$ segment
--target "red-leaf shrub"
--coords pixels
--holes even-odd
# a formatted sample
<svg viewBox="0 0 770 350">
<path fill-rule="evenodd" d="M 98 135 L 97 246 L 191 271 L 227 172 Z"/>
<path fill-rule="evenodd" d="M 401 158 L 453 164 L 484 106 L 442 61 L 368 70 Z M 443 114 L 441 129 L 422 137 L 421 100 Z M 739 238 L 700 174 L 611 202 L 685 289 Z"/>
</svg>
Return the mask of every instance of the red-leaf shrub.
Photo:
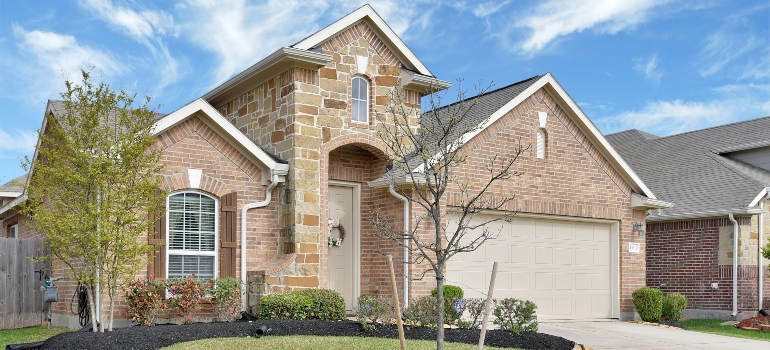
<svg viewBox="0 0 770 350">
<path fill-rule="evenodd" d="M 195 314 L 200 307 L 201 302 L 207 301 L 206 292 L 206 288 L 203 282 L 197 279 L 193 273 L 185 278 L 175 278 L 168 281 L 167 286 L 169 294 L 168 300 L 170 307 L 174 309 L 180 314 L 183 324 L 187 324 L 194 323 Z"/>
<path fill-rule="evenodd" d="M 165 283 L 162 281 L 156 281 L 152 275 L 147 279 L 137 279 L 131 282 L 126 286 L 125 297 L 128 308 L 128 315 L 135 321 L 144 326 L 152 326 L 157 316 L 165 307 Z"/>
</svg>

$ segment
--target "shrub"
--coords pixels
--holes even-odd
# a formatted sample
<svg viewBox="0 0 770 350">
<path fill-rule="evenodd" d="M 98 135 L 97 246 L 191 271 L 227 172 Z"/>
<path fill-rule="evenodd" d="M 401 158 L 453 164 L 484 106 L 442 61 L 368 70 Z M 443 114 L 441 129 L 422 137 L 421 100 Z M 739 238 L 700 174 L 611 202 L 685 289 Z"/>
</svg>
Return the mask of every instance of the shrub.
<svg viewBox="0 0 770 350">
<path fill-rule="evenodd" d="M 658 322 L 660 319 L 662 311 L 662 292 L 658 289 L 647 287 L 643 287 L 636 290 L 632 293 L 633 302 L 638 313 L 643 321 L 650 322 Z"/>
<path fill-rule="evenodd" d="M 464 298 L 465 306 L 465 310 L 468 311 L 469 317 L 467 321 L 462 319 L 458 321 L 458 327 L 466 329 L 480 329 L 481 324 L 483 320 L 483 315 L 485 307 L 486 299 L 476 298 Z"/>
<path fill-rule="evenodd" d="M 192 274 L 184 278 L 176 278 L 170 279 L 167 283 L 167 287 L 169 295 L 168 302 L 170 307 L 178 312 L 182 319 L 182 324 L 189 324 L 194 322 L 195 314 L 200 307 L 200 303 L 206 300 L 206 289 L 204 283 Z"/>
<path fill-rule="evenodd" d="M 131 282 L 126 286 L 125 293 L 125 299 L 128 307 L 127 311 L 131 319 L 144 326 L 152 326 L 157 318 L 158 313 L 165 308 L 165 285 L 164 281 L 155 280 L 153 275 L 146 279 L 137 279 Z"/>
<path fill-rule="evenodd" d="M 532 301 L 526 300 L 521 300 L 513 298 L 508 298 L 500 300 L 494 300 L 495 305 L 493 313 L 495 317 L 494 323 L 499 326 L 501 330 L 509 331 L 518 334 L 522 332 L 536 332 L 538 328 L 537 318 L 535 311 L 537 307 Z"/>
<path fill-rule="evenodd" d="M 295 319 L 300 320 L 305 319 L 313 313 L 313 298 L 295 291 L 289 293 L 265 295 L 260 300 L 260 307 L 259 318 L 264 319 Z"/>
<path fill-rule="evenodd" d="M 662 305 L 662 318 L 668 320 L 679 321 L 681 318 L 684 310 L 687 306 L 687 298 L 683 295 L 679 293 L 670 293 L 663 298 Z"/>
<path fill-rule="evenodd" d="M 298 292 L 300 294 L 309 297 L 312 301 L 312 306 L 311 311 L 307 318 L 311 318 L 325 320 L 338 320 L 345 319 L 346 315 L 346 307 L 344 297 L 337 291 L 326 289 L 305 289 Z"/>
<path fill-rule="evenodd" d="M 228 322 L 233 321 L 241 317 L 240 309 L 242 301 L 241 297 L 241 293 L 243 289 L 243 284 L 241 280 L 236 278 L 228 277 L 220 279 L 214 279 L 206 283 L 206 292 L 214 306 L 220 318 Z"/>
<path fill-rule="evenodd" d="M 373 327 L 367 322 L 369 321 L 373 323 L 389 321 L 394 316 L 394 307 L 391 298 L 362 294 L 358 299 L 355 311 L 358 320 L 366 331 Z"/>
<path fill-rule="evenodd" d="M 437 328 L 438 315 L 437 300 L 434 296 L 424 296 L 411 301 L 408 308 L 406 310 L 404 315 L 407 321 L 412 324 L 432 328 Z"/>
<path fill-rule="evenodd" d="M 464 291 L 460 287 L 451 285 L 445 285 L 443 288 L 445 317 L 445 324 L 454 325 L 458 324 L 465 307 L 465 303 L 462 299 L 464 295 Z M 431 292 L 432 297 L 436 298 L 438 293 L 435 287 Z M 459 300 L 460 304 L 460 310 L 458 311 L 456 307 Z"/>
</svg>

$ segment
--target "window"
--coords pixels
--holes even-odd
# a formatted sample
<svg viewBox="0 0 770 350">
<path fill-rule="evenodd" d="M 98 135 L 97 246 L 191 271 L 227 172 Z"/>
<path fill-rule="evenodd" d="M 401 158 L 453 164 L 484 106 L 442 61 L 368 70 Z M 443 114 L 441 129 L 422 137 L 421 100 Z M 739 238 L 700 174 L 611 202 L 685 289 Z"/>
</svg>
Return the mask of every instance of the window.
<svg viewBox="0 0 770 350">
<path fill-rule="evenodd" d="M 360 76 L 356 76 L 352 78 L 352 100 L 351 107 L 352 121 L 356 122 L 367 123 L 369 122 L 369 84 L 368 80 Z"/>
<path fill-rule="evenodd" d="M 545 131 L 542 129 L 538 129 L 536 137 L 536 157 L 540 159 L 545 159 L 546 155 L 546 147 L 547 143 Z"/>
<path fill-rule="evenodd" d="M 183 277 L 193 274 L 204 280 L 216 278 L 216 249 L 218 220 L 217 215 L 217 200 L 204 194 L 192 192 L 172 194 L 168 199 L 168 233 L 167 252 L 168 256 L 167 273 L 168 278 Z"/>
<path fill-rule="evenodd" d="M 15 223 L 9 226 L 8 237 L 11 238 L 18 238 L 18 225 L 19 224 Z"/>
</svg>

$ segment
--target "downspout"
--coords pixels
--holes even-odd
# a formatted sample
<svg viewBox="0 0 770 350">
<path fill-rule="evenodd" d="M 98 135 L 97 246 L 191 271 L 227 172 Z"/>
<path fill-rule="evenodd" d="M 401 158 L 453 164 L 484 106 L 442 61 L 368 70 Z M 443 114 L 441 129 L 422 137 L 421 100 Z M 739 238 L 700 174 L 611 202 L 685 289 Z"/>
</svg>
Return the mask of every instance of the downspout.
<svg viewBox="0 0 770 350">
<path fill-rule="evenodd" d="M 404 310 L 408 309 L 409 303 L 409 269 L 410 253 L 408 248 L 409 240 L 408 236 L 410 231 L 409 201 L 406 197 L 396 192 L 393 185 L 389 185 L 389 190 L 392 195 L 404 202 L 404 226 L 405 236 L 403 246 L 404 244 Z"/>
<path fill-rule="evenodd" d="M 241 293 L 242 303 L 242 309 L 246 312 L 246 292 L 248 289 L 246 269 L 246 255 L 247 249 L 246 245 L 247 225 L 247 211 L 250 209 L 258 208 L 267 206 L 271 201 L 272 190 L 278 185 L 278 175 L 273 170 L 271 182 L 267 187 L 265 199 L 262 201 L 245 204 L 242 209 L 241 216 L 241 274 L 241 279 L 243 284 Z"/>
<path fill-rule="evenodd" d="M 770 195 L 766 195 L 760 202 L 760 207 L 762 210 L 759 215 L 758 222 L 758 310 L 762 310 L 763 308 L 763 253 L 762 255 L 763 247 L 763 238 L 764 234 L 763 230 L 764 224 L 764 200 L 770 197 Z"/>
<path fill-rule="evenodd" d="M 732 213 L 729 216 L 729 218 L 733 224 L 733 289 L 733 311 L 731 315 L 734 318 L 738 313 L 738 306 L 737 302 L 738 298 L 738 293 L 737 289 L 738 285 L 738 250 L 738 224 L 734 217 Z"/>
</svg>

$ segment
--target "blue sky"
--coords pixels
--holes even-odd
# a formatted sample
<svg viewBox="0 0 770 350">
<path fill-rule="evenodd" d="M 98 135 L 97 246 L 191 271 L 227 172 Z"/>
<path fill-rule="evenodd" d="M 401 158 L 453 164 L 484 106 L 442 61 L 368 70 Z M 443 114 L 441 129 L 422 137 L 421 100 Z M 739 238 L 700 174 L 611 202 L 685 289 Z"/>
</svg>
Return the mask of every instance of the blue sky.
<svg viewBox="0 0 770 350">
<path fill-rule="evenodd" d="M 493 1 L 373 0 L 369 2 L 438 78 L 451 81 L 463 77 L 465 87 L 479 81 L 499 87 L 550 71 L 605 135 L 634 127 L 661 136 L 770 115 L 770 5 L 769 1 L 583 0 Z M 279 48 L 290 45 L 361 6 L 367 1 L 318 0 L 296 1 L 230 1 L 208 0 L 147 1 L 137 0 L 22 1 L 0 0 L 0 184 L 23 174 L 20 163 L 24 155 L 31 155 L 47 100 L 59 98 L 65 78 L 76 79 L 80 68 L 86 68 L 115 89 L 124 89 L 152 96 L 166 114 L 201 95 Z"/>
</svg>

